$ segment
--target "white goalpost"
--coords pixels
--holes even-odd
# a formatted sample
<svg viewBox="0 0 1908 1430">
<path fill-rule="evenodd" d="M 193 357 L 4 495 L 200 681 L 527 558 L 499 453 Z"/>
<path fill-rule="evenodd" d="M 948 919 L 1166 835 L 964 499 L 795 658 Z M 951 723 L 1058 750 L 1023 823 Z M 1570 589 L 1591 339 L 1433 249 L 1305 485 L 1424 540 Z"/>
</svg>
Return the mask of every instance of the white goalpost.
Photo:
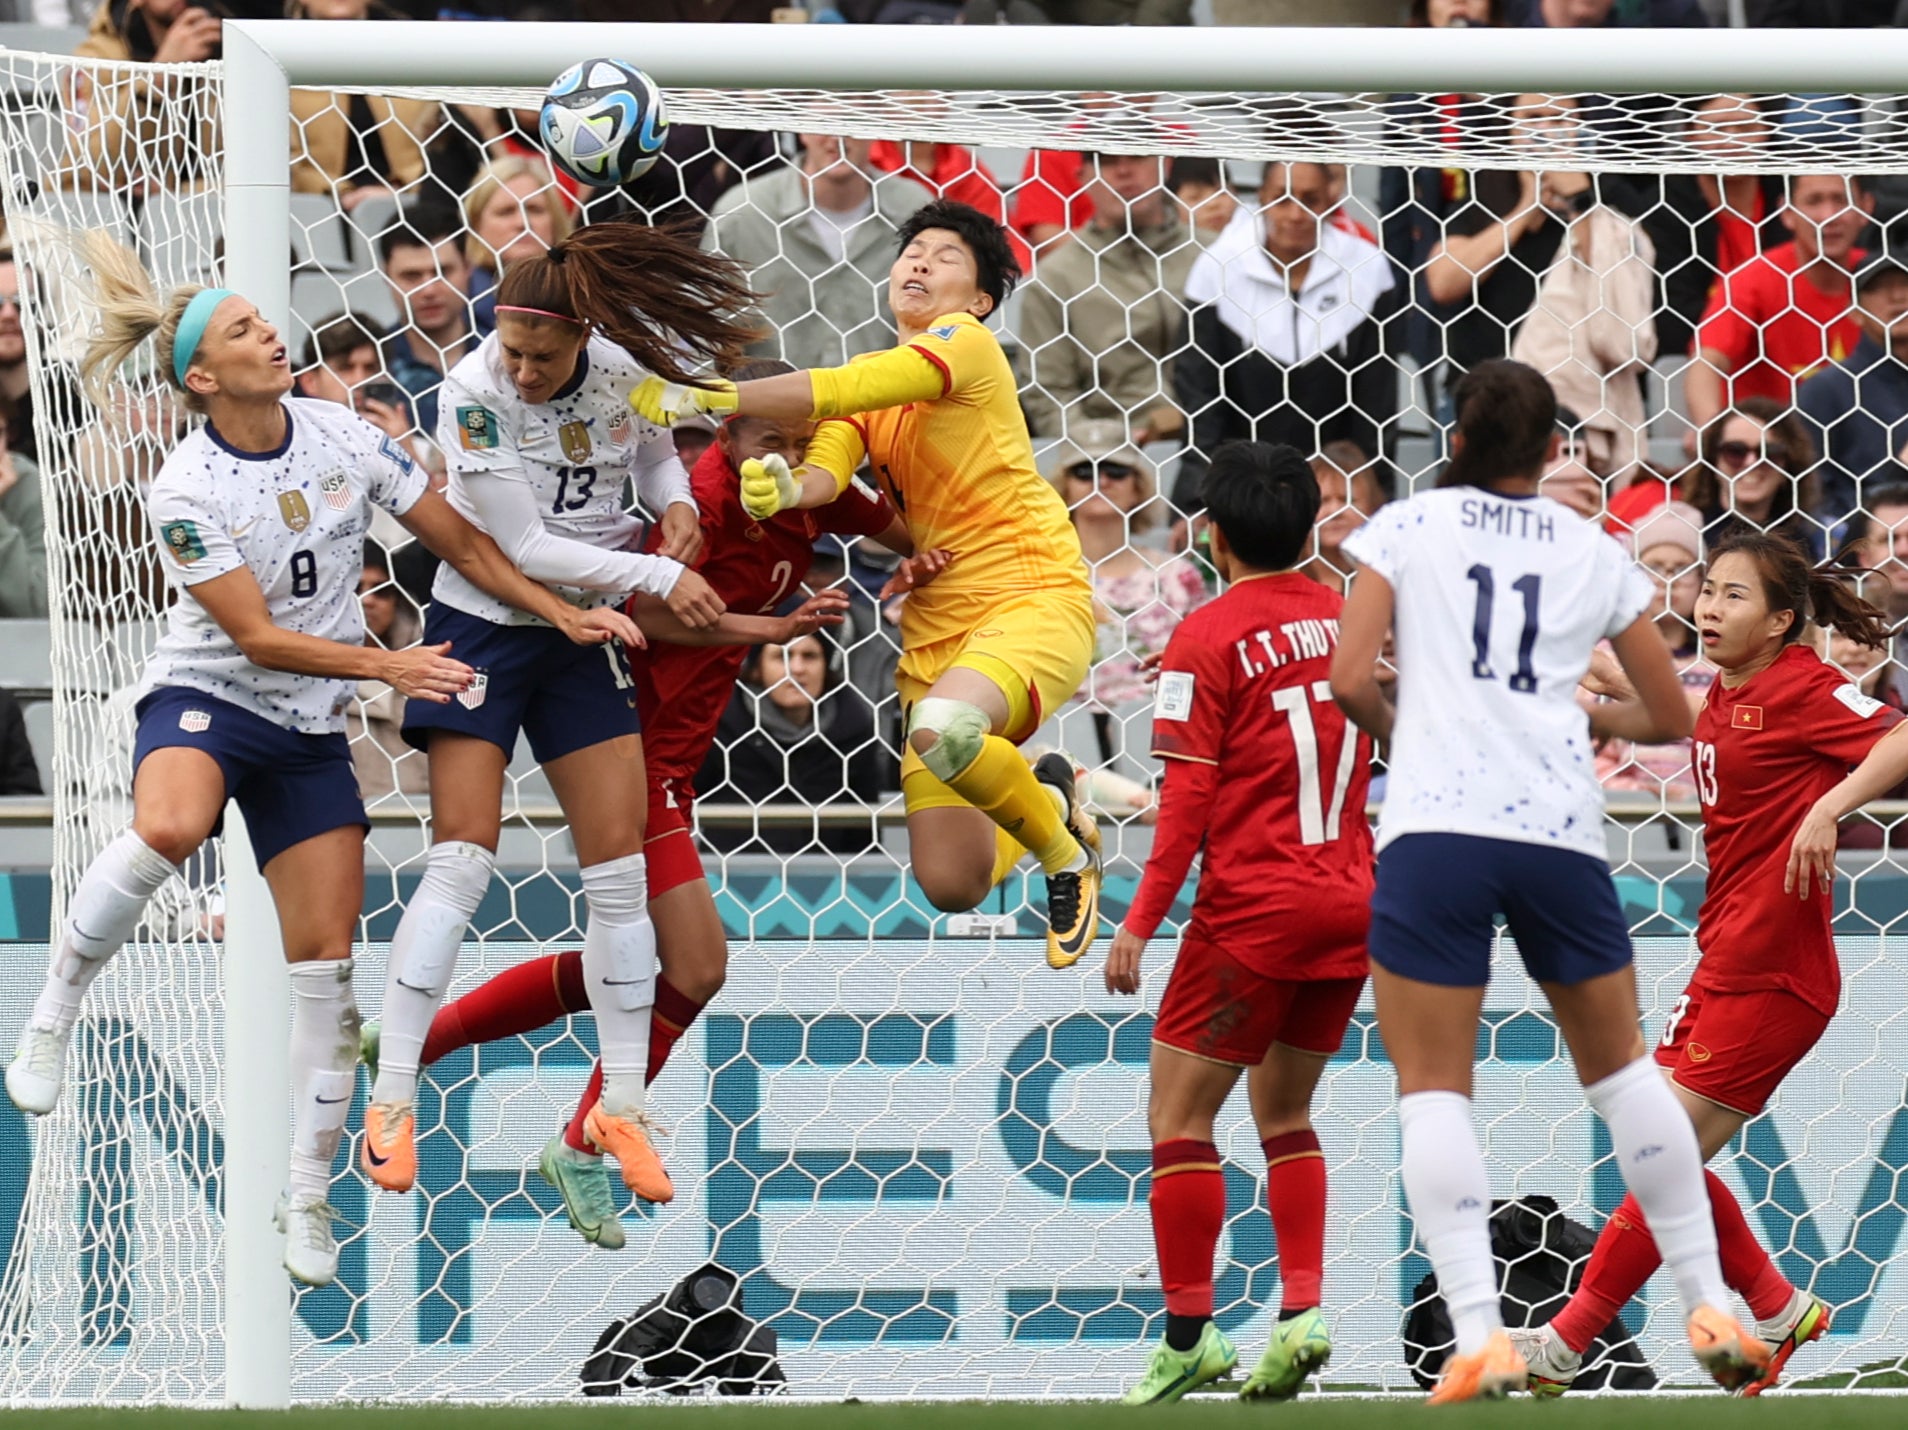
<svg viewBox="0 0 1908 1430">
<path fill-rule="evenodd" d="M 446 1071 L 428 1117 L 421 1190 L 401 1202 L 353 1190 L 340 1286 L 291 1296 L 270 1215 L 286 1171 L 286 993 L 275 914 L 233 811 L 219 868 L 200 870 L 99 985 L 75 1059 L 78 1090 L 34 1135 L 36 1166 L 0 1292 L 0 1403 L 172 1401 L 270 1408 L 316 1399 L 561 1397 L 601 1327 L 707 1259 L 740 1274 L 748 1310 L 777 1326 L 794 1393 L 899 1397 L 1105 1395 L 1117 1390 L 1160 1306 L 1145 1219 L 1144 1056 L 1162 968 L 1138 1012 L 1039 964 L 1015 885 L 983 925 L 952 925 L 908 892 L 893 793 L 854 804 L 868 847 L 711 853 L 705 861 L 731 931 L 731 978 L 658 1087 L 691 1195 L 633 1228 L 621 1257 L 582 1252 L 534 1178 L 534 1148 L 587 1069 L 591 1034 L 557 1029 Z M 665 87 L 675 124 L 960 143 L 1015 159 L 1035 149 L 1348 165 L 1351 213 L 1385 236 L 1377 170 L 1583 169 L 1595 177 L 1797 172 L 1908 176 L 1908 31 L 1720 31 L 1689 38 L 1616 31 L 980 29 L 227 21 L 221 63 L 176 72 L 1 53 L 0 164 L 16 246 L 41 308 L 27 315 L 40 413 L 65 435 L 47 458 L 59 844 L 55 914 L 125 804 L 125 689 L 160 602 L 135 580 L 107 597 L 89 560 L 108 499 L 137 500 L 131 439 L 107 462 L 84 439 L 122 430 L 57 383 L 89 316 L 54 234 L 109 217 L 139 237 L 165 283 L 221 276 L 299 344 L 329 306 L 349 310 L 375 288 L 376 204 L 316 220 L 293 184 L 294 90 L 431 100 L 450 131 L 457 104 L 519 109 L 568 65 L 593 54 L 627 58 Z M 1858 885 L 1841 931 L 1848 992 L 1835 1031 L 1725 1172 L 1788 1272 L 1851 1310 L 1803 1373 L 1874 1378 L 1908 1312 L 1895 1177 L 1908 1167 L 1908 1011 L 1895 905 Z M 1426 1268 L 1399 1207 L 1389 1081 L 1366 1006 L 1319 1092 L 1319 1126 L 1333 1178 L 1325 1293 L 1343 1337 L 1331 1384 L 1360 1391 L 1411 1386 L 1397 1327 Z M 1593 1228 L 1617 1200 L 1606 1140 L 1582 1107 L 1536 993 L 1500 959 L 1479 1095 L 1498 1194 L 1546 1193 Z M 1652 1021 L 1682 987 L 1700 885 L 1692 798 L 1667 786 L 1612 799 L 1610 835 Z M 460 962 L 457 993 L 529 954 L 571 947 L 562 831 L 520 786 L 498 889 Z M 1235 1117 L 1220 1134 L 1232 1168 L 1219 1283 L 1227 1324 L 1259 1336 L 1277 1290 L 1250 1131 Z M 1617 97 L 1594 139 L 1534 139 L 1504 127 L 1442 139 L 1402 120 L 1398 98 L 1453 94 Z M 1835 132 L 1796 126 L 1753 154 L 1724 154 L 1691 138 L 1683 95 L 1832 97 Z M 170 165 L 164 183 L 78 183 L 108 93 L 163 85 L 170 111 L 135 140 Z M 421 844 L 425 804 L 398 798 L 376 807 L 372 857 L 391 902 L 368 911 L 359 998 L 372 1016 L 392 911 Z M 1387 348 L 1401 391 L 1379 454 L 1403 494 L 1435 471 L 1436 412 L 1416 391 L 1426 363 Z M 1670 463 L 1688 430 L 1677 361 L 1651 341 L 1621 372 L 1642 394 L 1637 451 Z M 1123 706 L 1103 762 L 1144 785 L 1146 711 Z M 1138 807 L 1108 813 L 1126 895 L 1149 842 Z M 1666 1382 L 1681 1374 L 1670 1313 L 1629 1327 Z M 800 800 L 731 798 L 704 813 L 765 828 Z M 163 138 L 201 120 L 219 125 L 219 152 L 190 158 Z M 1871 889 L 1904 874 L 1886 847 L 1849 863 Z M 1032 391 L 1043 379 L 1013 307 L 1002 327 Z M 1400 317 L 1439 321 L 1402 272 Z M 1137 649 L 1139 615 L 1102 652 L 1111 661 Z M 128 374 L 128 404 L 154 401 L 151 375 Z M 223 958 L 201 915 L 223 897 Z M 333 264 L 318 252 L 320 227 L 351 251 Z M 23 993 L 0 986 L 9 1029 Z"/>
</svg>

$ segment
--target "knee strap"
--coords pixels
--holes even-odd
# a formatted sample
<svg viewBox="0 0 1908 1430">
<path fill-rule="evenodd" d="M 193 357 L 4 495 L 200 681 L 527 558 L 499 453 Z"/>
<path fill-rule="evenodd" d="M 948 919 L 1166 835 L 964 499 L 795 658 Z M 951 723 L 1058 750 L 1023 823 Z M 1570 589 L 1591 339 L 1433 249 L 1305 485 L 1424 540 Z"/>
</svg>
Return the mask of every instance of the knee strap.
<svg viewBox="0 0 1908 1430">
<path fill-rule="evenodd" d="M 923 764 L 937 779 L 949 783 L 978 758 L 992 723 L 986 712 L 968 702 L 928 696 L 915 703 L 909 723 L 910 744 L 915 733 L 925 731 L 936 736 L 933 744 L 919 754 Z"/>
</svg>

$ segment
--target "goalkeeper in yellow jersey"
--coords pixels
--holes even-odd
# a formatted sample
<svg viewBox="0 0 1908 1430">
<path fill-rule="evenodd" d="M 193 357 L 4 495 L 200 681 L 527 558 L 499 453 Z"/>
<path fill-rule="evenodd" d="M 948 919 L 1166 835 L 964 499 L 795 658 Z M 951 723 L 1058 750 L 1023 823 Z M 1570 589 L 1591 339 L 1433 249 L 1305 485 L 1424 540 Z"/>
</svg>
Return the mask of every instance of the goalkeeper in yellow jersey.
<svg viewBox="0 0 1908 1430">
<path fill-rule="evenodd" d="M 1062 968 L 1080 959 L 1096 934 L 1101 874 L 1098 831 L 1076 803 L 1072 761 L 1056 753 L 1030 767 L 1015 746 L 1076 692 L 1090 667 L 1095 627 L 1088 571 L 1064 502 L 1038 474 L 1009 362 L 983 320 L 997 310 L 1020 275 L 1005 229 L 973 207 L 940 199 L 916 211 L 902 227 L 888 291 L 901 343 L 845 365 L 741 383 L 689 387 L 652 377 L 631 392 L 631 403 L 645 419 L 665 424 L 692 412 L 820 422 L 803 465 L 793 471 L 777 456 L 743 465 L 742 501 L 759 520 L 790 507 L 815 507 L 837 499 L 864 458 L 907 524 L 917 552 L 949 552 L 947 568 L 904 602 L 898 685 L 907 723 L 902 775 L 915 877 L 934 906 L 945 911 L 972 909 L 1027 851 L 1040 861 L 1048 882 L 1048 962 Z"/>
</svg>

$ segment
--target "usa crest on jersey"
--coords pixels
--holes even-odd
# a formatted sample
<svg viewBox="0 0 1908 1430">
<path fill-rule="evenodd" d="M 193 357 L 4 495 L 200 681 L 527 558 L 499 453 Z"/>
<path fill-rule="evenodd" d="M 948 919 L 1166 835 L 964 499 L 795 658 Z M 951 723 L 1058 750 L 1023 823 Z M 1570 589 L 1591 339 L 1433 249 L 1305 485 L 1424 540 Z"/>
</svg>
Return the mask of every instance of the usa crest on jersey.
<svg viewBox="0 0 1908 1430">
<path fill-rule="evenodd" d="M 209 712 L 197 709 L 190 709 L 181 713 L 178 723 L 181 729 L 190 733 L 201 733 L 208 729 L 211 722 L 211 716 Z"/>
<path fill-rule="evenodd" d="M 457 701 L 467 709 L 475 710 L 484 704 L 487 691 L 488 678 L 487 673 L 480 671 L 475 673 L 468 687 L 456 695 Z"/>
<path fill-rule="evenodd" d="M 323 498 L 327 505 L 336 510 L 343 511 L 350 507 L 353 497 L 346 474 L 341 471 L 334 471 L 323 477 L 320 482 L 320 490 Z"/>
</svg>

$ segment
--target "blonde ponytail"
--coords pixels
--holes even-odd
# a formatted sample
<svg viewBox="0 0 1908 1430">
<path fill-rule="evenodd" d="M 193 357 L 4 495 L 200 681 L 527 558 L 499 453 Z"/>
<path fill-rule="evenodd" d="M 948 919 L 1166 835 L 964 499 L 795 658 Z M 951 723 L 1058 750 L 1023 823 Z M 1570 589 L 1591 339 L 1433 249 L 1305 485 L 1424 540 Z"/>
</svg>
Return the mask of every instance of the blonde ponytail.
<svg viewBox="0 0 1908 1430">
<path fill-rule="evenodd" d="M 99 327 L 80 360 L 80 372 L 86 392 L 98 406 L 105 407 L 111 386 L 122 366 L 148 337 L 156 335 L 157 367 L 167 384 L 181 393 L 186 407 L 200 411 L 199 397 L 179 385 L 173 371 L 173 345 L 185 308 L 202 285 L 181 286 L 162 299 L 137 254 L 105 230 L 93 229 L 80 236 L 77 246 L 91 279 L 99 314 Z"/>
</svg>

